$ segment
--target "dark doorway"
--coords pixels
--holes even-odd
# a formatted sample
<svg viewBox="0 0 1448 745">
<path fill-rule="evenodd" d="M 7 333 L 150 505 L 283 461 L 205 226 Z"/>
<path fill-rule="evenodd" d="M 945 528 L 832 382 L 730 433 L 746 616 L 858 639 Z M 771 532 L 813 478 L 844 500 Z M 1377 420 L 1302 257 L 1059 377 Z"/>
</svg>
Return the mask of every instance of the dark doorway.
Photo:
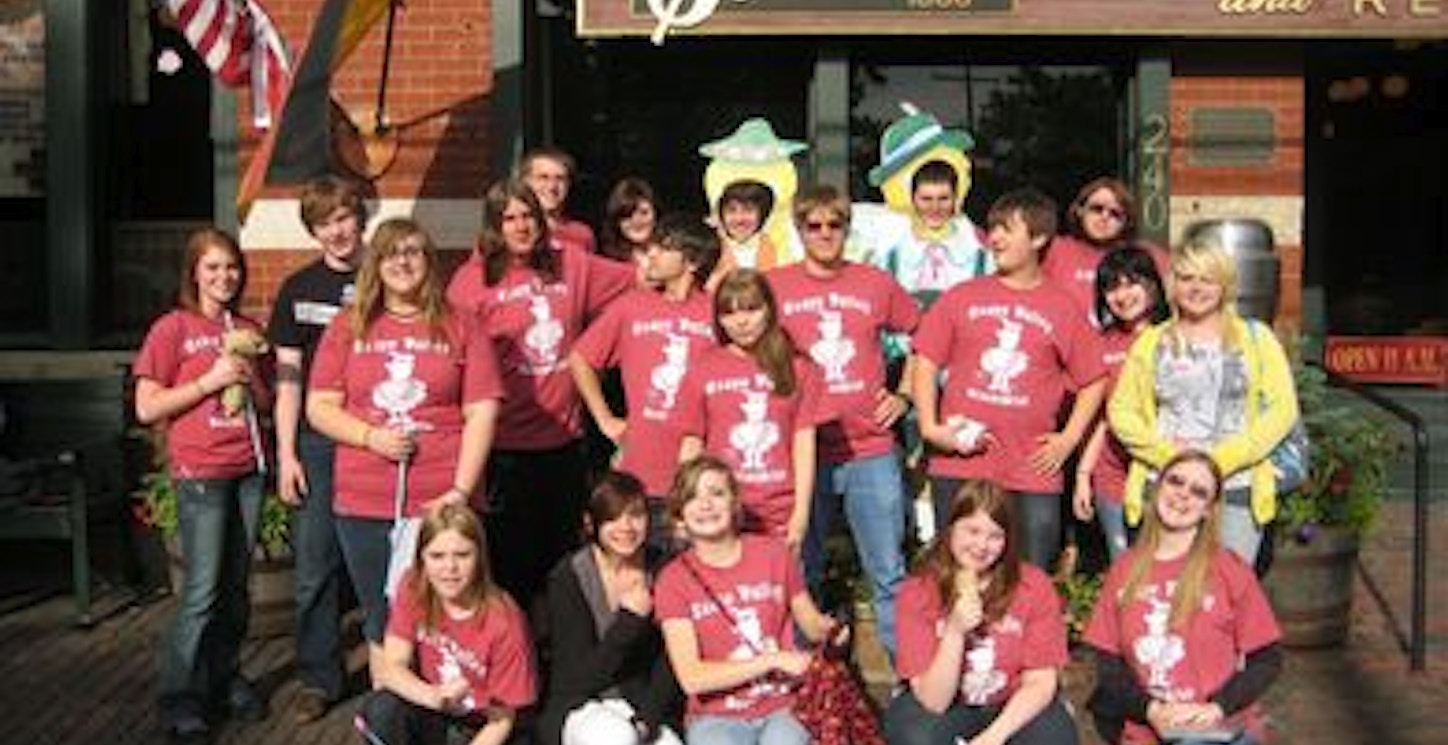
<svg viewBox="0 0 1448 745">
<path fill-rule="evenodd" d="M 1307 94 L 1307 275 L 1325 288 L 1328 332 L 1336 334 L 1448 334 L 1448 254 L 1444 228 L 1448 204 L 1444 167 L 1448 160 L 1448 45 L 1443 42 L 1360 42 L 1314 45 L 1309 48 Z"/>
</svg>

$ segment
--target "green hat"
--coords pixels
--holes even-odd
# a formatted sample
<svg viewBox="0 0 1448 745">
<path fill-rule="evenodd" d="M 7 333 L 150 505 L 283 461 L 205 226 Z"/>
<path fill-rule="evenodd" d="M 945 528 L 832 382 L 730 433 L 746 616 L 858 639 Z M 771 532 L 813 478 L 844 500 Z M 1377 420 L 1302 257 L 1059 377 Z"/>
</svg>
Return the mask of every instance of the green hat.
<svg viewBox="0 0 1448 745">
<path fill-rule="evenodd" d="M 701 145 L 698 152 L 707 158 L 754 163 L 761 163 L 788 158 L 794 154 L 807 149 L 807 145 L 801 142 L 779 139 L 768 122 L 760 118 L 751 118 L 742 123 L 729 137 Z"/>
<path fill-rule="evenodd" d="M 869 171 L 868 178 L 870 185 L 878 187 L 918 156 L 938 145 L 967 152 L 975 146 L 970 134 L 962 130 L 946 130 L 933 115 L 921 112 L 911 104 L 901 103 L 906 116 L 889 125 L 881 137 L 881 162 Z"/>
</svg>

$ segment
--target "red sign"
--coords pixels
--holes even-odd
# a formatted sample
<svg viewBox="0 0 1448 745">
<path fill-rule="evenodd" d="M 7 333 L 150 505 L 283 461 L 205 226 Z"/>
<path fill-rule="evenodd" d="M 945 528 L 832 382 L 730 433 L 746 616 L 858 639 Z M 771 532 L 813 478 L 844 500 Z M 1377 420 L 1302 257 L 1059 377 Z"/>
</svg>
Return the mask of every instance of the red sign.
<svg viewBox="0 0 1448 745">
<path fill-rule="evenodd" d="M 1366 383 L 1421 384 L 1448 387 L 1448 337 L 1416 336 L 1382 337 L 1355 337 L 1333 336 L 1328 338 L 1325 357 L 1326 367 L 1333 372 L 1353 380 Z"/>
</svg>

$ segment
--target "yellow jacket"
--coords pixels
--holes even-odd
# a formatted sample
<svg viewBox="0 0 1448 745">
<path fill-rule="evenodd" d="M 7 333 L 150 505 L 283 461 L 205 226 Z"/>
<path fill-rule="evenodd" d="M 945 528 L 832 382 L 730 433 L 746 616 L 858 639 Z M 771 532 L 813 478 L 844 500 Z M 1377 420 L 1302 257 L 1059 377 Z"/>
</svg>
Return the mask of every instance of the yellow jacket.
<svg viewBox="0 0 1448 745">
<path fill-rule="evenodd" d="M 1265 525 L 1276 516 L 1275 472 L 1269 457 L 1299 418 L 1299 408 L 1290 366 L 1281 344 L 1267 326 L 1233 316 L 1235 338 L 1240 339 L 1248 380 L 1246 423 L 1244 431 L 1222 440 L 1211 449 L 1210 455 L 1225 476 L 1251 468 L 1251 509 L 1256 521 Z M 1125 488 L 1126 521 L 1133 526 L 1139 523 L 1143 508 L 1143 496 L 1149 475 L 1160 469 L 1179 450 L 1174 443 L 1157 432 L 1156 361 L 1168 322 L 1147 329 L 1130 347 L 1107 410 L 1110 427 L 1132 457 Z"/>
</svg>

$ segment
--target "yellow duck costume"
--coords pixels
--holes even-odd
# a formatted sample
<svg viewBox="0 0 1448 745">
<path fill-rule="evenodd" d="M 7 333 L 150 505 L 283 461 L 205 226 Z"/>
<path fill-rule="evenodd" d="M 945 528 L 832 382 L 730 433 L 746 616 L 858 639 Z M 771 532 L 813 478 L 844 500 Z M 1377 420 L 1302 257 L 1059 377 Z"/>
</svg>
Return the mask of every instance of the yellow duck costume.
<svg viewBox="0 0 1448 745">
<path fill-rule="evenodd" d="M 780 139 L 766 120 L 759 118 L 745 120 L 730 136 L 700 146 L 699 153 L 710 160 L 704 175 L 704 186 L 712 217 L 719 226 L 724 250 L 731 253 L 737 265 L 765 270 L 799 260 L 802 256 L 802 245 L 792 223 L 792 202 L 798 188 L 798 175 L 792 156 L 807 149 L 803 142 Z M 773 194 L 773 206 L 763 218 L 759 232 L 742 242 L 734 242 L 723 234 L 719 203 L 720 196 L 729 185 L 742 181 L 756 181 L 768 187 Z"/>
</svg>

